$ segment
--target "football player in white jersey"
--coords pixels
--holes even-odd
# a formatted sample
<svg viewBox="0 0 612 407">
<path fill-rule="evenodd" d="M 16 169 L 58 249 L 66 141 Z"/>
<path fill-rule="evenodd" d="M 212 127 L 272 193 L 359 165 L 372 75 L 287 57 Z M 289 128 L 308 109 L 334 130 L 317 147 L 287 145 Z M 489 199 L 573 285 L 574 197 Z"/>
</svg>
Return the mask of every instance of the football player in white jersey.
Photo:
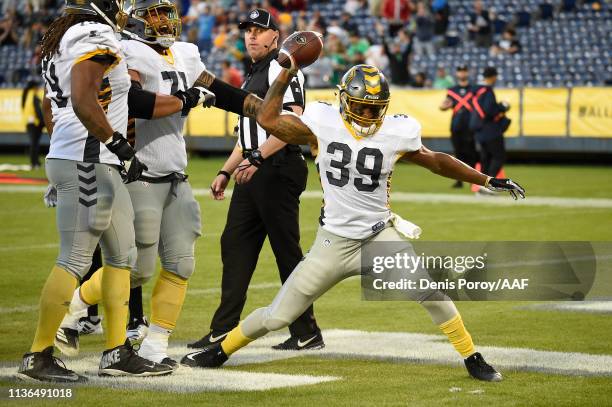
<svg viewBox="0 0 612 407">
<path fill-rule="evenodd" d="M 46 83 L 46 96 L 52 103 L 53 136 L 46 164 L 47 175 L 58 191 L 57 222 L 60 238 L 60 254 L 41 292 L 38 326 L 30 352 L 25 354 L 17 376 L 25 380 L 65 382 L 81 382 L 87 379 L 68 369 L 53 356 L 54 336 L 75 290 L 78 281 L 88 270 L 93 252 L 99 240 L 103 251 L 106 271 L 101 294 L 107 318 L 106 343 L 99 370 L 99 375 L 157 375 L 170 373 L 168 366 L 149 362 L 138 356 L 128 344 L 124 344 L 130 272 L 134 249 L 133 211 L 128 192 L 123 182 L 135 181 L 146 167 L 139 160 L 123 135 L 127 129 L 127 108 L 130 79 L 114 32 L 121 30 L 127 17 L 123 10 L 123 0 L 85 2 L 73 0 L 66 0 L 65 14 L 53 22 L 42 40 L 43 76 Z"/>
<path fill-rule="evenodd" d="M 255 310 L 219 344 L 199 352 L 187 354 L 180 363 L 194 367 L 217 367 L 223 364 L 231 354 L 270 331 L 284 328 L 306 309 L 312 302 L 340 281 L 361 272 L 361 249 L 364 244 L 372 242 L 399 242 L 404 253 L 414 255 L 413 247 L 404 239 L 400 226 L 394 226 L 394 217 L 389 207 L 387 185 L 395 162 L 399 159 L 413 162 L 443 176 L 481 185 L 500 191 L 509 191 L 515 198 L 524 196 L 524 190 L 511 180 L 490 178 L 447 154 L 430 151 L 421 144 L 420 124 L 414 119 L 405 115 L 385 116 L 390 99 L 389 87 L 384 76 L 375 66 L 359 65 L 352 68 L 345 74 L 339 87 L 340 109 L 324 103 L 308 104 L 302 117 L 281 111 L 282 97 L 295 71 L 283 70 L 267 93 L 257 117 L 258 123 L 287 143 L 302 144 L 318 142 L 319 153 L 316 159 L 323 189 L 324 200 L 318 233 L 311 249 L 284 284 L 270 306 Z M 423 306 L 463 358 L 470 376 L 487 381 L 499 381 L 503 378 L 475 349 L 471 337 L 465 328 L 459 313 L 448 296 L 437 290 L 415 290 L 411 297 Z M 416 279 L 428 278 L 427 270 L 421 269 L 406 277 Z"/>
<path fill-rule="evenodd" d="M 130 106 L 130 110 L 148 110 L 149 114 L 140 113 L 135 120 L 135 148 L 141 160 L 150 164 L 140 178 L 127 186 L 134 210 L 134 223 L 137 254 L 136 266 L 132 269 L 130 302 L 142 301 L 140 287 L 154 275 L 158 250 L 161 259 L 162 269 L 153 292 L 152 303 L 152 322 L 146 339 L 141 345 L 138 355 L 149 360 L 176 368 L 179 364 L 166 356 L 169 334 L 174 328 L 184 301 L 188 279 L 195 269 L 194 248 L 196 238 L 200 236 L 200 209 L 185 175 L 187 160 L 183 129 L 191 104 L 186 102 L 182 109 L 160 113 L 157 104 L 141 99 L 141 105 L 151 105 L 154 109 L 135 109 Z M 163 95 L 181 96 L 186 94 L 204 69 L 197 47 L 193 44 L 174 41 L 180 33 L 180 20 L 175 6 L 170 0 L 136 0 L 123 33 L 125 38 L 120 41 L 133 88 L 141 89 L 159 99 Z M 73 326 L 77 321 L 76 314 L 65 318 L 55 341 L 63 352 L 78 353 L 78 334 Z M 101 290 L 101 282 L 107 270 L 100 269 L 79 289 L 90 298 L 98 298 Z M 214 106 L 214 94 L 200 89 L 206 93 L 203 106 Z M 71 309 L 79 310 L 79 304 L 72 304 Z"/>
</svg>

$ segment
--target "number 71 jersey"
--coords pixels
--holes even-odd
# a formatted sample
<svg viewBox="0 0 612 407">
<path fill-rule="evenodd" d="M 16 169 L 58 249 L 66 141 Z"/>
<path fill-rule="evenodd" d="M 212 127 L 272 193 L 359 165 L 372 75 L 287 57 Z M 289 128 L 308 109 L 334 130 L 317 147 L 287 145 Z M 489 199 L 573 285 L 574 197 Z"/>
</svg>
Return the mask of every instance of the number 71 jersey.
<svg viewBox="0 0 612 407">
<path fill-rule="evenodd" d="M 386 116 L 380 129 L 374 135 L 360 138 L 342 118 L 337 107 L 321 102 L 315 102 L 307 105 L 301 120 L 308 126 L 317 138 L 319 151 L 316 162 L 323 190 L 323 203 L 319 220 L 323 229 L 340 236 L 353 239 L 364 239 L 381 230 L 391 216 L 389 197 L 392 171 L 395 163 L 404 153 L 418 150 L 421 146 L 421 126 L 415 119 L 404 115 Z"/>
</svg>

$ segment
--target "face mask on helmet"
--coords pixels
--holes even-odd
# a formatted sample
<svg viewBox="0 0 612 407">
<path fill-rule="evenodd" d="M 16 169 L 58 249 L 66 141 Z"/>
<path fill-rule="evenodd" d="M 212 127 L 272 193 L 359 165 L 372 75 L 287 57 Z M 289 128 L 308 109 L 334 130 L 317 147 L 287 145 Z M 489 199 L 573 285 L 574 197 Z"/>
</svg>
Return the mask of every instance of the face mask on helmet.
<svg viewBox="0 0 612 407">
<path fill-rule="evenodd" d="M 69 14 L 78 14 L 97 15 L 101 17 L 117 32 L 121 32 L 127 23 L 128 16 L 125 10 L 131 6 L 133 0 L 92 0 L 88 2 L 81 0 L 66 0 L 65 5 L 65 12 Z"/>
<path fill-rule="evenodd" d="M 339 86 L 340 112 L 343 119 L 352 127 L 356 134 L 362 137 L 370 136 L 376 133 L 382 125 L 390 100 L 390 94 L 388 84 L 384 76 L 376 67 L 365 65 L 359 65 L 350 69 L 344 76 Z"/>
<path fill-rule="evenodd" d="M 126 27 L 125 32 L 133 38 L 142 42 L 149 44 L 156 44 L 168 49 L 180 34 L 181 30 L 181 24 L 176 7 L 174 4 L 167 0 L 137 1 L 135 7 L 132 11 Z"/>
</svg>

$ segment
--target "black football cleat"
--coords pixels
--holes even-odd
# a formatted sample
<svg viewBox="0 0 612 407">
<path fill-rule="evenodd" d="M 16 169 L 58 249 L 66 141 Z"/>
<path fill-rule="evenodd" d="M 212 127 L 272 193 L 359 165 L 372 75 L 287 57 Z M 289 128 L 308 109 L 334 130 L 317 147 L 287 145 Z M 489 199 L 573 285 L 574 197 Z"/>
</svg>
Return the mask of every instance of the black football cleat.
<svg viewBox="0 0 612 407">
<path fill-rule="evenodd" d="M 178 369 L 180 365 L 177 361 L 169 357 L 166 357 L 158 363 L 169 366 L 174 371 Z"/>
<path fill-rule="evenodd" d="M 202 350 L 185 355 L 181 360 L 181 364 L 189 367 L 210 368 L 214 368 L 219 367 L 225 363 L 228 359 L 228 357 L 223 350 L 220 343 L 217 343 Z"/>
<path fill-rule="evenodd" d="M 63 362 L 59 359 L 53 356 L 53 347 L 49 346 L 41 352 L 28 353 L 24 355 L 22 363 L 16 375 L 18 379 L 26 381 L 35 381 L 65 383 L 82 383 L 87 381 L 87 377 L 79 375 L 73 371 L 66 368 Z"/>
<path fill-rule="evenodd" d="M 498 382 L 503 380 L 502 375 L 486 362 L 480 353 L 478 351 L 472 355 L 464 360 L 465 365 L 471 377 L 483 381 Z"/>
<path fill-rule="evenodd" d="M 55 346 L 60 350 L 62 354 L 69 356 L 77 356 L 79 353 L 79 334 L 78 330 L 69 328 L 64 328 L 60 327 L 56 333 L 54 341 Z"/>
<path fill-rule="evenodd" d="M 212 331 L 197 341 L 187 345 L 188 348 L 203 349 L 213 345 L 222 341 L 226 337 L 229 332 L 218 332 Z"/>
<path fill-rule="evenodd" d="M 98 376 L 136 376 L 140 377 L 149 376 L 158 376 L 171 374 L 174 370 L 169 366 L 165 364 L 156 363 L 141 357 L 134 350 L 129 340 L 127 338 L 125 344 L 103 352 L 99 367 Z"/>
<path fill-rule="evenodd" d="M 323 338 L 320 332 L 319 333 L 302 336 L 292 336 L 285 341 L 277 345 L 272 346 L 272 349 L 279 350 L 291 350 L 295 351 L 306 350 L 313 350 L 325 348 L 325 344 Z"/>
</svg>

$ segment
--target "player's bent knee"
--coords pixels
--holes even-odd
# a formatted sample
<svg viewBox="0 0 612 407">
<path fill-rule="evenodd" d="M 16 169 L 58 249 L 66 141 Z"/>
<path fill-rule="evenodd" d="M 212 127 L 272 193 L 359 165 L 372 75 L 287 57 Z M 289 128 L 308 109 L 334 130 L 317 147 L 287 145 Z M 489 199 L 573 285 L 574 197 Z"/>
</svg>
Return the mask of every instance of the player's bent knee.
<svg viewBox="0 0 612 407">
<path fill-rule="evenodd" d="M 195 269 L 195 261 L 194 257 L 183 257 L 175 263 L 167 263 L 162 260 L 162 268 L 176 275 L 185 280 L 189 279 L 193 273 Z"/>
<path fill-rule="evenodd" d="M 112 215 L 112 211 L 113 197 L 109 195 L 98 195 L 96 204 L 94 209 L 89 212 L 88 225 L 92 231 L 101 232 L 106 230 L 110 226 Z"/>
<path fill-rule="evenodd" d="M 126 269 L 131 269 L 135 267 L 137 256 L 137 250 L 135 246 L 133 246 L 128 249 L 119 253 L 104 253 L 104 264 L 115 268 Z"/>
<path fill-rule="evenodd" d="M 91 260 L 89 263 L 85 262 L 78 263 L 73 260 L 71 261 L 65 261 L 58 259 L 56 266 L 65 270 L 69 273 L 75 277 L 80 281 L 86 275 L 89 270 L 91 266 Z"/>
</svg>

